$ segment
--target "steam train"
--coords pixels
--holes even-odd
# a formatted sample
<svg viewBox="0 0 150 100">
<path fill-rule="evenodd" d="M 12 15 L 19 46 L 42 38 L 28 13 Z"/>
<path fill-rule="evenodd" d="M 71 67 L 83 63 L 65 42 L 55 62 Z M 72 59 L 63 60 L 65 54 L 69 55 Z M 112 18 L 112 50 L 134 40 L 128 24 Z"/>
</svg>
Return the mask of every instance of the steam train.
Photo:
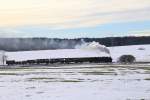
<svg viewBox="0 0 150 100">
<path fill-rule="evenodd" d="M 112 62 L 112 58 L 111 58 L 109 50 L 105 46 L 101 45 L 100 44 L 96 42 L 93 42 L 89 44 L 84 48 L 76 49 L 65 49 L 47 50 L 29 51 L 25 51 L 11 52 L 7 52 L 7 57 L 6 64 L 9 65 L 18 65 L 35 64 L 52 64 L 59 63 L 63 64 L 78 63 L 82 63 L 86 62 L 93 63 L 108 63 Z"/>
<path fill-rule="evenodd" d="M 108 63 L 112 62 L 112 58 L 110 57 L 88 57 L 86 58 L 64 58 L 50 59 L 38 59 L 32 60 L 22 61 L 8 60 L 6 62 L 7 65 L 28 65 L 26 64 L 30 65 L 39 64 L 37 65 L 42 64 L 47 64 L 45 65 L 58 63 L 61 64 L 65 64 L 78 63 L 82 63 L 86 62 L 91 63 Z"/>
</svg>

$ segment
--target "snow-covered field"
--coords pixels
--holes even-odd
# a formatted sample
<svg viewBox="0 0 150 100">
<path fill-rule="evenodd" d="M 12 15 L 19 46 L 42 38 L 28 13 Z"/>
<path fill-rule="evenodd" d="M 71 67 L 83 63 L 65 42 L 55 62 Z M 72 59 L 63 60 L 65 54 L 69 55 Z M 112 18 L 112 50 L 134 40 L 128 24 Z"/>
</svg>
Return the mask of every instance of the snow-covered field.
<svg viewBox="0 0 150 100">
<path fill-rule="evenodd" d="M 103 46 L 99 44 L 96 42 L 92 42 L 92 43 L 85 46 L 86 47 L 82 47 L 79 49 L 68 49 L 50 50 L 45 50 L 33 51 L 29 51 L 11 52 L 6 52 L 7 60 L 11 60 L 20 61 L 24 60 L 41 59 L 58 58 L 70 58 L 87 57 L 107 57 L 111 56 L 113 60 L 113 62 L 117 62 L 118 58 L 123 55 L 133 55 L 136 59 L 137 62 L 150 62 L 150 45 L 137 45 L 123 46 L 109 47 L 110 54 L 109 54 L 107 49 Z"/>
<path fill-rule="evenodd" d="M 111 56 L 112 57 L 114 62 L 116 62 L 118 58 L 122 55 L 129 55 L 127 54 L 132 55 L 136 58 L 137 63 L 138 62 L 150 62 L 150 45 L 133 45 L 129 46 L 121 46 L 111 47 L 109 48 Z"/>
<path fill-rule="evenodd" d="M 79 47 L 81 48 L 71 49 L 64 49 L 48 50 L 41 50 L 25 51 L 9 52 L 5 52 L 6 57 L 7 55 L 7 60 L 24 61 L 30 60 L 43 59 L 47 59 L 64 58 L 76 58 L 93 57 L 110 57 L 109 51 L 105 46 L 101 45 L 100 44 L 96 42 L 92 42 L 92 43 L 82 45 L 82 46 Z"/>
<path fill-rule="evenodd" d="M 138 64 L 126 65 L 108 64 L 104 65 L 100 64 L 82 64 L 80 65 L 59 65 L 43 66 L 37 65 L 39 66 L 18 67 L 15 66 L 7 68 L 0 67 L 0 100 L 150 100 L 150 64 Z M 114 62 L 116 62 L 118 58 L 122 55 L 126 55 L 130 54 L 136 57 L 136 61 L 141 62 L 150 62 L 150 45 L 135 45 L 133 46 L 126 46 L 110 47 L 109 50 Z M 10 57 L 20 60 L 22 56 L 23 61 L 25 59 L 37 57 L 30 55 L 30 56 L 23 52 L 14 53 L 6 52 L 5 54 L 11 55 Z M 93 49 L 88 49 L 88 51 L 82 54 L 95 56 L 102 53 L 94 49 L 97 53 L 93 53 Z M 38 51 L 39 56 L 43 57 L 43 56 L 41 51 Z M 33 53 L 33 51 L 29 51 L 29 55 Z M 47 57 L 47 52 L 46 54 L 44 57 Z M 57 55 L 56 53 L 52 55 Z M 22 55 L 22 53 L 26 55 Z M 87 54 L 90 53 L 92 54 Z M 68 55 L 71 56 L 73 55 Z"/>
<path fill-rule="evenodd" d="M 150 100 L 150 64 L 133 64 L 129 65 L 105 64 L 106 65 L 98 64 L 92 64 L 70 65 L 55 65 L 43 66 L 37 65 L 25 67 L 15 66 L 0 67 L 0 100 Z M 30 51 L 20 52 L 0 52 L 0 64 L 3 64 L 3 54 L 6 54 L 8 60 L 14 60 L 19 61 L 31 59 L 59 58 L 70 57 L 92 57 L 111 56 L 116 63 L 119 57 L 123 55 L 133 55 L 136 59 L 137 62 L 150 62 L 150 45 L 142 45 L 122 46 L 110 47 L 107 49 L 105 46 L 100 45 L 95 42 L 91 42 L 93 43 L 84 45 L 79 48 L 70 50 L 69 49 L 59 50 Z M 108 49 L 110 50 L 110 54 L 109 54 Z"/>
<path fill-rule="evenodd" d="M 102 65 L 94 64 L 89 65 L 83 64 L 85 65 L 77 65 L 63 66 L 57 65 L 49 67 L 47 66 L 35 67 L 37 66 L 31 67 L 27 67 L 21 68 L 23 67 L 9 68 L 1 68 L 0 71 L 0 100 L 150 100 L 150 65 L 136 65 Z"/>
</svg>

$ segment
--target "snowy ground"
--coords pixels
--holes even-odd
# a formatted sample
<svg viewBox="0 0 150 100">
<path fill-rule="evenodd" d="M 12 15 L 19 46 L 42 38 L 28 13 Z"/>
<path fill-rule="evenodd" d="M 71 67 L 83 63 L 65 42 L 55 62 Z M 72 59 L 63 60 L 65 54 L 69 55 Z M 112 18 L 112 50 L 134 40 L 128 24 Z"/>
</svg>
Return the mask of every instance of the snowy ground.
<svg viewBox="0 0 150 100">
<path fill-rule="evenodd" d="M 132 55 L 136 58 L 137 63 L 138 62 L 150 62 L 150 45 L 133 45 L 129 46 L 122 46 L 110 47 L 109 49 L 114 62 L 116 62 L 118 58 L 122 55 L 129 55 L 127 54 Z"/>
<path fill-rule="evenodd" d="M 23 67 L 9 68 L 1 68 L 0 71 L 0 100 L 150 100 L 150 65 L 141 65 L 143 64 L 135 65 L 101 65 L 95 64 L 91 65 L 85 64 L 84 65 L 80 65 L 60 66 L 58 65 L 49 67 L 45 66 L 37 67 L 36 66 L 32 67 L 27 67 L 21 68 Z"/>
<path fill-rule="evenodd" d="M 64 65 L 42 66 L 18 67 L 14 68 L 4 68 L 0 67 L 0 100 L 150 100 L 150 64 L 146 64 L 124 65 L 110 65 L 86 64 L 81 65 L 72 65 L 68 66 Z M 130 54 L 136 57 L 136 61 L 141 62 L 150 62 L 150 45 L 136 45 L 132 46 L 126 46 L 110 47 L 110 52 L 114 62 L 116 62 L 121 55 L 125 55 Z M 15 57 L 19 59 L 21 58 Z"/>
<path fill-rule="evenodd" d="M 64 49 L 48 50 L 39 50 L 25 51 L 9 52 L 5 52 L 6 57 L 7 55 L 7 60 L 24 61 L 30 60 L 43 59 L 47 59 L 68 58 L 76 58 L 93 57 L 110 57 L 109 51 L 105 46 L 98 44 L 100 43 L 94 42 L 90 42 L 92 43 L 82 45 L 82 46 L 79 47 L 81 48 L 71 49 Z M 0 58 L 2 58 L 1 56 Z"/>
<path fill-rule="evenodd" d="M 39 59 L 59 58 L 64 58 L 69 57 L 73 58 L 84 57 L 101 57 L 105 56 L 107 57 L 111 56 L 113 60 L 113 62 L 116 62 L 119 57 L 123 55 L 133 55 L 136 59 L 137 62 L 150 62 L 150 45 L 139 45 L 123 46 L 109 47 L 108 49 L 110 50 L 110 54 L 106 53 L 104 49 L 105 49 L 104 47 L 97 45 L 93 47 L 95 48 L 86 49 L 88 48 L 76 49 L 67 49 L 53 50 L 31 51 L 9 52 L 5 52 L 6 56 L 7 56 L 7 60 L 11 60 L 20 61 L 25 60 Z M 0 60 L 0 63 L 2 63 L 2 60 Z M 1 56 L 0 58 L 2 58 Z"/>
</svg>

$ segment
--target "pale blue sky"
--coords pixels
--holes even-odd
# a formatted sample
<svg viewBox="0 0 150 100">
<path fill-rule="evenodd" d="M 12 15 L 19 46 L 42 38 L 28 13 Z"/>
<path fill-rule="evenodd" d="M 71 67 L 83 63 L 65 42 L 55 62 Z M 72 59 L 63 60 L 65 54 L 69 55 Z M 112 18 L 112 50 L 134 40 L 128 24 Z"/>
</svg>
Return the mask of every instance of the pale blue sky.
<svg viewBox="0 0 150 100">
<path fill-rule="evenodd" d="M 127 36 L 132 35 L 136 36 L 143 35 L 145 36 L 150 35 L 150 0 L 60 0 L 12 0 L 0 0 L 0 37 L 38 37 L 61 38 L 72 38 L 89 37 L 93 37 L 97 38 L 101 37 L 120 36 Z"/>
</svg>

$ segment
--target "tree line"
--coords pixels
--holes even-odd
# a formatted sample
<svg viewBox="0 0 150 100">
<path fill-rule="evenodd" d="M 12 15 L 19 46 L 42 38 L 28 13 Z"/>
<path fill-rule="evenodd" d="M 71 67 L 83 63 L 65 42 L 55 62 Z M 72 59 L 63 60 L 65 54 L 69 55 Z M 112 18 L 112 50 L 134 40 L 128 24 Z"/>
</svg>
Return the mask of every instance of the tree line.
<svg viewBox="0 0 150 100">
<path fill-rule="evenodd" d="M 68 39 L 50 38 L 0 38 L 0 50 L 11 51 L 21 51 L 36 50 L 40 50 L 57 49 L 71 49 L 75 48 L 76 45 L 80 45 L 84 43 L 89 42 L 95 41 L 100 43 L 100 44 L 108 46 L 106 47 L 117 46 L 134 45 L 146 44 L 150 44 L 150 36 L 136 37 L 131 36 L 129 37 L 115 37 L 97 38 L 86 38 Z"/>
</svg>

